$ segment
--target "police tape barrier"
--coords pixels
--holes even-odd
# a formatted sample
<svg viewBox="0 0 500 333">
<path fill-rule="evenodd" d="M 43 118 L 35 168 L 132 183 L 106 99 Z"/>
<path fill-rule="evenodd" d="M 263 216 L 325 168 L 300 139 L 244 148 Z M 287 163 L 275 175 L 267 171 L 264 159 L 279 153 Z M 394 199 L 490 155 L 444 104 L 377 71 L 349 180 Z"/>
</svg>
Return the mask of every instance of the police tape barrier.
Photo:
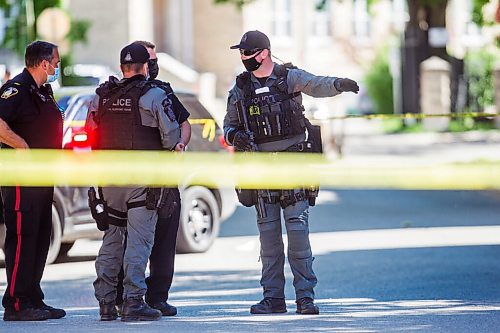
<svg viewBox="0 0 500 333">
<path fill-rule="evenodd" d="M 203 125 L 202 136 L 203 139 L 206 139 L 211 142 L 214 141 L 216 133 L 216 123 L 214 119 L 207 119 L 203 118 L 205 119 L 190 119 L 189 121 L 191 125 L 193 125 L 198 124 Z"/>
<path fill-rule="evenodd" d="M 420 119 L 441 117 L 456 118 L 478 118 L 483 117 L 487 118 L 500 117 L 500 114 L 496 113 L 480 112 L 459 112 L 457 113 L 449 113 L 429 114 L 415 113 L 393 114 L 376 114 L 354 115 L 334 116 L 325 118 L 328 120 L 361 119 Z"/>
<path fill-rule="evenodd" d="M 211 142 L 214 141 L 216 133 L 216 123 L 214 119 L 208 118 L 197 118 L 193 119 L 189 119 L 190 125 L 202 125 L 203 127 L 202 134 L 202 138 L 207 140 Z M 74 128 L 76 127 L 81 128 L 85 127 L 86 120 L 72 120 L 65 122 L 65 126 Z"/>
<path fill-rule="evenodd" d="M 383 162 L 375 162 L 370 165 L 327 160 L 323 155 L 311 154 L 297 154 L 241 153 L 237 154 L 188 152 L 184 153 L 131 151 L 105 151 L 83 152 L 51 150 L 18 150 L 2 149 L 0 153 L 0 185 L 7 186 L 11 185 L 34 186 L 61 185 L 79 186 L 94 185 L 159 185 L 170 186 L 174 185 L 199 184 L 209 187 L 238 186 L 245 188 L 288 188 L 318 184 L 327 187 L 354 188 L 443 189 L 466 189 L 471 190 L 500 189 L 500 161 L 463 164 L 433 165 L 426 164 L 414 165 L 408 163 L 398 164 Z"/>
</svg>

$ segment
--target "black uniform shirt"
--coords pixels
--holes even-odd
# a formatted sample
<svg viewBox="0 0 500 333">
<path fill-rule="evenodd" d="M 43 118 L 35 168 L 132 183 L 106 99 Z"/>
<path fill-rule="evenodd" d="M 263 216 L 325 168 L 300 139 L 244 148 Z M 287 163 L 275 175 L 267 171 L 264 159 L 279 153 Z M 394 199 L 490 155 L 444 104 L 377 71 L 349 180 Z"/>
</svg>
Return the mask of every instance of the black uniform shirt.
<svg viewBox="0 0 500 333">
<path fill-rule="evenodd" d="M 33 78 L 26 68 L 24 71 L 5 84 L 0 91 L 0 118 L 5 121 L 12 130 L 14 132 L 25 140 L 30 148 L 60 149 L 62 145 L 63 119 L 62 115 L 54 99 L 51 87 L 47 84 L 38 88 Z M 2 143 L 2 147 L 11 148 L 7 145 Z"/>
</svg>

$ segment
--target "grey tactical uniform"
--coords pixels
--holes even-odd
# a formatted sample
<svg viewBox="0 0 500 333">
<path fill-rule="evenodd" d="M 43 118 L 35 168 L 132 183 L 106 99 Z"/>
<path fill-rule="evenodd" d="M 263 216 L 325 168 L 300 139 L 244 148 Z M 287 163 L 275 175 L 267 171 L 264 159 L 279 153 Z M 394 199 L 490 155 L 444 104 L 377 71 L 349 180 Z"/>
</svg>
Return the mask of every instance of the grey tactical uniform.
<svg viewBox="0 0 500 333">
<path fill-rule="evenodd" d="M 282 238 L 281 209 L 283 212 L 288 239 L 288 248 L 287 255 L 294 278 L 293 283 L 297 300 L 306 297 L 314 298 L 314 288 L 317 284 L 317 280 L 312 268 L 313 259 L 309 239 L 308 219 L 309 215 L 309 204 L 306 198 L 282 209 L 279 203 L 272 204 L 265 203 L 267 217 L 262 218 L 257 215 L 257 220 L 260 237 L 261 248 L 260 252 L 262 263 L 262 274 L 261 281 L 264 297 L 284 298 L 285 277 L 284 272 L 284 247 Z M 335 77 L 316 76 L 300 69 L 289 69 L 287 77 L 288 93 L 301 92 L 314 97 L 331 97 L 339 94 L 334 85 Z M 227 106 L 227 113 L 224 120 L 224 132 L 227 141 L 229 131 L 242 129 L 235 104 L 236 101 L 243 98 L 243 91 L 235 85 L 230 91 Z M 264 143 L 258 145 L 259 151 L 277 152 L 284 151 L 292 145 L 305 141 L 305 135 L 301 134 L 290 138 Z M 278 78 L 274 70 L 266 81 L 264 86 L 271 87 Z M 254 88 L 259 90 L 262 86 L 258 79 L 252 74 L 251 79 Z M 302 100 L 300 95 L 293 99 L 293 103 L 301 104 Z"/>
<path fill-rule="evenodd" d="M 125 274 L 124 283 L 124 299 L 142 297 L 146 294 L 145 271 L 154 241 L 154 234 L 158 215 L 156 210 L 147 210 L 145 206 L 127 209 L 127 203 L 145 200 L 147 188 L 143 187 L 126 188 L 122 187 L 103 187 L 103 194 L 107 204 L 110 208 L 123 212 L 127 212 L 127 227 L 121 227 L 112 225 L 105 231 L 102 244 L 95 264 L 97 275 L 94 285 L 96 298 L 101 303 L 114 303 L 116 296 L 116 288 L 118 281 L 118 275 L 123 264 Z M 168 95 L 161 88 L 150 88 L 139 100 L 139 108 L 142 125 L 159 128 L 162 146 L 167 150 L 172 150 L 178 141 L 180 132 L 179 124 L 172 116 L 172 105 Z M 93 118 L 99 104 L 99 97 L 96 96 L 90 106 L 86 127 L 92 129 L 95 125 Z M 123 246 L 126 238 L 126 248 Z"/>
</svg>

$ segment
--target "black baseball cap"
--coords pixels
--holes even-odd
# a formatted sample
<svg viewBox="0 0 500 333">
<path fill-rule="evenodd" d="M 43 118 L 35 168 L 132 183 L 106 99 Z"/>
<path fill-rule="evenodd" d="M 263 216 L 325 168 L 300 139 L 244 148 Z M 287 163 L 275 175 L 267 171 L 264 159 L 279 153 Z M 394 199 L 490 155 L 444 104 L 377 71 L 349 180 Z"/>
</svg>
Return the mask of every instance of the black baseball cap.
<svg viewBox="0 0 500 333">
<path fill-rule="evenodd" d="M 141 63 L 143 64 L 149 61 L 149 54 L 146 48 L 142 45 L 135 43 L 133 43 L 126 46 L 121 50 L 120 57 L 120 63 L 122 64 L 137 63 Z"/>
<path fill-rule="evenodd" d="M 263 33 L 257 30 L 249 31 L 244 34 L 241 39 L 239 44 L 231 46 L 230 49 L 242 49 L 246 50 L 259 49 L 270 49 L 270 41 L 268 37 Z"/>
</svg>

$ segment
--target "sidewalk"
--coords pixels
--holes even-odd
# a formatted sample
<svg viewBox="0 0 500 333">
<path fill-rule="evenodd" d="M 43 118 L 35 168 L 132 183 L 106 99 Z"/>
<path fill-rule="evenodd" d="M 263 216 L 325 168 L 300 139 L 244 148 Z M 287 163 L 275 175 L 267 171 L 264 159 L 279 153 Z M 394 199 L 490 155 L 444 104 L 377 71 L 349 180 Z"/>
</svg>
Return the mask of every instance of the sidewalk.
<svg viewBox="0 0 500 333">
<path fill-rule="evenodd" d="M 342 159 L 351 161 L 378 160 L 398 161 L 403 160 L 407 162 L 414 160 L 438 163 L 467 162 L 482 160 L 500 160 L 500 130 L 497 131 L 475 131 L 456 133 L 421 133 L 399 134 L 367 134 L 349 135 L 344 138 Z M 332 158 L 340 158 L 334 151 L 328 154 Z"/>
</svg>

